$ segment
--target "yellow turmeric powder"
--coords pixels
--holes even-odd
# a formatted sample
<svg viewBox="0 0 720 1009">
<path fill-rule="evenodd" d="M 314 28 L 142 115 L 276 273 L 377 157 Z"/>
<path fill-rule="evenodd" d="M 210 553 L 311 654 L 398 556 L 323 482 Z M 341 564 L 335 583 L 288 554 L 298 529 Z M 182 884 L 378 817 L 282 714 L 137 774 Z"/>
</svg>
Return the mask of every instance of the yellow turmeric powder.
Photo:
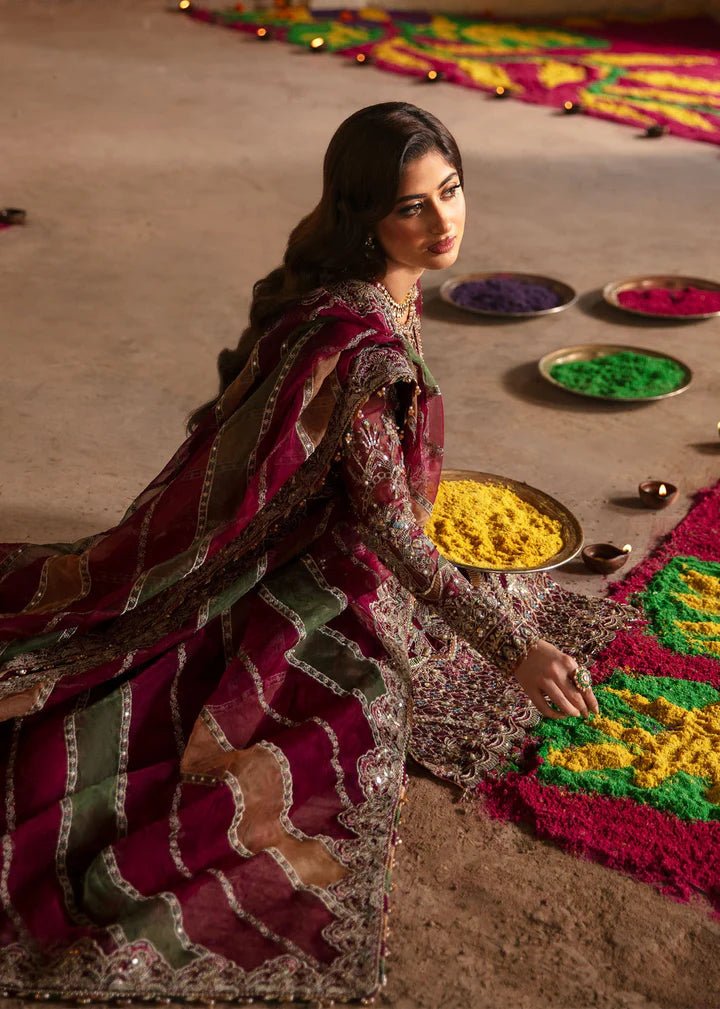
<svg viewBox="0 0 720 1009">
<path fill-rule="evenodd" d="M 456 563 L 492 568 L 525 568 L 539 565 L 560 551 L 563 545 L 560 523 L 539 511 L 505 486 L 483 484 L 469 480 L 441 481 L 431 516 L 424 530 L 442 554 Z"/>
</svg>

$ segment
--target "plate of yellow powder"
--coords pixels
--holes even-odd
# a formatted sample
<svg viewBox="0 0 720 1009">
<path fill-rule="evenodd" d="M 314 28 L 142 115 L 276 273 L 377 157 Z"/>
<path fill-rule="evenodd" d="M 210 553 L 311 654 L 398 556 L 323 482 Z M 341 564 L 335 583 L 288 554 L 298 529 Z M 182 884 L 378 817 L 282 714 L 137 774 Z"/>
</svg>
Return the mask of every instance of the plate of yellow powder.
<svg viewBox="0 0 720 1009">
<path fill-rule="evenodd" d="M 583 533 L 579 522 L 569 509 L 548 494 L 527 484 L 500 476 L 476 471 L 444 470 L 432 512 L 424 530 L 444 557 L 471 571 L 500 571 L 520 573 L 547 570 L 560 566 L 577 555 L 583 546 Z"/>
</svg>

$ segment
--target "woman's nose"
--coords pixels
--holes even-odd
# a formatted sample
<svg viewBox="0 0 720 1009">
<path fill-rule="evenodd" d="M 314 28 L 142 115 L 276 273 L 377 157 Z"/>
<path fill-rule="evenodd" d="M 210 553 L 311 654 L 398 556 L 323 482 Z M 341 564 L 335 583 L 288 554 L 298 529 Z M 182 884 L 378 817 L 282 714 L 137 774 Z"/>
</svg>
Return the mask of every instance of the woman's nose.
<svg viewBox="0 0 720 1009">
<path fill-rule="evenodd" d="M 449 208 L 443 206 L 435 205 L 434 210 L 434 214 L 431 227 L 434 233 L 443 234 L 450 230 L 451 216 Z"/>
</svg>

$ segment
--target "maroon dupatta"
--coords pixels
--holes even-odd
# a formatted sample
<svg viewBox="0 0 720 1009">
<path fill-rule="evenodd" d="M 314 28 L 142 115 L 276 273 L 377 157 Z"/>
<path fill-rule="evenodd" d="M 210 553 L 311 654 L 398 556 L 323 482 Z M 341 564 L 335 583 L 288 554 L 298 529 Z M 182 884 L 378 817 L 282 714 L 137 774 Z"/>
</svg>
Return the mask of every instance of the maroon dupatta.
<svg viewBox="0 0 720 1009">
<path fill-rule="evenodd" d="M 442 415 L 437 389 L 421 361 L 393 330 L 373 286 L 359 283 L 317 293 L 290 311 L 259 341 L 243 372 L 114 528 L 73 544 L 5 544 L 0 550 L 0 706 L 4 784 L 2 868 L 0 872 L 0 981 L 9 991 L 67 998 L 357 998 L 375 991 L 382 973 L 386 892 L 409 728 L 410 678 L 396 628 L 408 623 L 407 599 L 385 585 L 389 573 L 368 554 L 361 560 L 336 548 L 347 520 L 330 475 L 341 438 L 353 414 L 378 387 L 394 385 L 417 418 L 403 448 L 417 510 L 431 504 L 439 478 Z"/>
</svg>

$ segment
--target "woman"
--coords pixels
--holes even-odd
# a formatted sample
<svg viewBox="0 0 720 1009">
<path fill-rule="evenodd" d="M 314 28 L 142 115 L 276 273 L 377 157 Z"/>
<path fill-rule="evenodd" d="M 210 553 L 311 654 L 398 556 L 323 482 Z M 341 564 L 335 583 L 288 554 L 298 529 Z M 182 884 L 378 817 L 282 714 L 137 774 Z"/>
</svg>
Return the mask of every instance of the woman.
<svg viewBox="0 0 720 1009">
<path fill-rule="evenodd" d="M 573 598 L 544 581 L 489 580 L 477 589 L 437 553 L 421 531 L 437 489 L 442 457 L 442 401 L 421 352 L 419 278 L 426 269 L 447 268 L 457 257 L 465 222 L 462 163 L 455 141 L 433 116 L 402 102 L 363 108 L 341 125 L 327 149 L 321 202 L 291 233 L 283 265 L 255 285 L 248 327 L 235 350 L 220 355 L 221 394 L 191 417 L 189 437 L 115 528 L 70 545 L 6 544 L 0 551 L 0 706 L 5 819 L 0 884 L 0 979 L 12 992 L 97 1000 L 119 997 L 352 999 L 370 995 L 381 981 L 388 878 L 408 751 L 442 776 L 469 786 L 507 755 L 539 716 L 584 715 L 598 708 L 591 689 L 574 675 L 578 662 L 542 638 L 547 634 L 582 658 L 604 642 L 620 618 L 613 605 Z"/>
</svg>

